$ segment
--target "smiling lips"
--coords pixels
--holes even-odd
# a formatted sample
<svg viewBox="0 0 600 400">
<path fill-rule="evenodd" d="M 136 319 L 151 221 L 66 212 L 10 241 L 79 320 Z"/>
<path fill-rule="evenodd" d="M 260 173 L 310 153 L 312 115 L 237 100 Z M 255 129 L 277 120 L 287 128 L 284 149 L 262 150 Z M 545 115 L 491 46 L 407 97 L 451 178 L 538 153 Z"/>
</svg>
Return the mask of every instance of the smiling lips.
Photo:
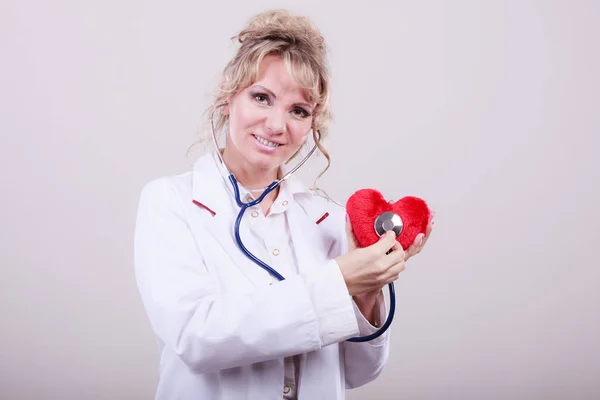
<svg viewBox="0 0 600 400">
<path fill-rule="evenodd" d="M 263 138 L 256 135 L 253 135 L 258 142 L 265 146 L 272 148 L 276 148 L 280 146 L 281 144 L 269 141 Z"/>
</svg>

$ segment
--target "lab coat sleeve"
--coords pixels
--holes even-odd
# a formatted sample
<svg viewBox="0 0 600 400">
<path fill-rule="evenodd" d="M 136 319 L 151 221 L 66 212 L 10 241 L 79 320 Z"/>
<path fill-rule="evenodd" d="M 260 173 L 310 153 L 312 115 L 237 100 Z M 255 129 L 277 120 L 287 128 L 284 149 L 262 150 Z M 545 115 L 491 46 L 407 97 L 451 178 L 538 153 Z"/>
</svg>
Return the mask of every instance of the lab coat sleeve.
<svg viewBox="0 0 600 400">
<path fill-rule="evenodd" d="M 347 389 L 357 388 L 370 382 L 379 376 L 388 360 L 390 343 L 391 325 L 384 333 L 377 338 L 368 342 L 358 343 L 346 341 L 342 343 L 344 354 L 345 378 L 345 384 Z M 376 332 L 379 328 L 372 325 L 363 315 L 360 311 L 357 305 L 353 302 L 354 307 L 359 327 L 359 336 L 365 336 Z M 377 320 L 383 322 L 387 317 L 387 313 L 382 290 L 377 297 L 376 304 Z"/>
<path fill-rule="evenodd" d="M 153 330 L 166 346 L 170 346 L 181 359 L 193 372 L 204 373 L 309 352 L 356 335 L 359 330 L 350 296 L 328 297 L 327 287 L 340 271 L 335 261 L 328 261 L 309 276 L 296 276 L 255 290 L 221 292 L 217 277 L 206 268 L 187 221 L 180 196 L 166 177 L 147 184 L 141 193 L 134 238 L 134 263 L 138 287 Z M 321 308 L 318 316 L 313 301 L 328 303 L 327 309 Z"/>
<path fill-rule="evenodd" d="M 371 341 L 358 343 L 345 341 L 341 343 L 343 354 L 344 352 L 345 385 L 347 389 L 357 388 L 370 382 L 380 375 L 389 357 L 390 335 L 392 330 L 391 325 L 382 335 Z M 328 255 L 331 259 L 348 252 L 348 243 L 345 230 L 345 210 L 335 210 L 331 213 L 335 216 L 332 221 L 336 227 L 338 239 L 334 241 Z M 372 325 L 364 316 L 354 301 L 352 302 L 359 329 L 359 336 L 365 336 L 376 332 L 379 328 Z M 377 321 L 384 322 L 387 317 L 387 313 L 383 291 L 380 291 L 376 300 Z"/>
</svg>

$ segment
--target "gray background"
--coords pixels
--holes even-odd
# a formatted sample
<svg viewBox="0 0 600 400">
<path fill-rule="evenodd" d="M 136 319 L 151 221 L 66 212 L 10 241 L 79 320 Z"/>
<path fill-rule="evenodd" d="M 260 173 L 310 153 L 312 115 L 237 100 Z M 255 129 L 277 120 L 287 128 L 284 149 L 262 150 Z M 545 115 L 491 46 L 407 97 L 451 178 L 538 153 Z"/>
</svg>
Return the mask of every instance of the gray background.
<svg viewBox="0 0 600 400">
<path fill-rule="evenodd" d="M 319 25 L 330 47 L 335 119 L 328 144 L 334 163 L 321 185 L 341 202 L 359 188 L 376 187 L 392 200 L 410 194 L 425 198 L 437 212 L 435 230 L 425 250 L 411 261 L 397 284 L 398 308 L 389 363 L 379 379 L 363 388 L 348 392 L 348 399 L 600 399 L 600 315 L 600 271 L 598 263 L 600 168 L 595 158 L 600 147 L 598 102 L 600 59 L 598 1 L 408 1 L 362 3 L 302 1 L 167 2 L 126 0 L 94 2 L 1 0 L 0 5 L 0 219 L 0 399 L 152 399 L 158 371 L 157 349 L 135 286 L 132 263 L 132 238 L 139 191 L 148 180 L 188 170 L 198 153 L 185 157 L 189 145 L 198 138 L 198 125 L 221 70 L 235 49 L 229 40 L 255 12 L 281 6 L 309 16 Z M 310 183 L 323 165 L 321 156 L 300 172 Z"/>
</svg>

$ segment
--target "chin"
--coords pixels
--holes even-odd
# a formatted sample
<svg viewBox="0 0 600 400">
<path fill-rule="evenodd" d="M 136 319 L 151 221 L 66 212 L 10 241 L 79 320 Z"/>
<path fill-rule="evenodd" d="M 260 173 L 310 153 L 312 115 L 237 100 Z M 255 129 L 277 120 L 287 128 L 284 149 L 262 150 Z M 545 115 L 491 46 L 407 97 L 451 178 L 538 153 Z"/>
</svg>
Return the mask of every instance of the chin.
<svg viewBox="0 0 600 400">
<path fill-rule="evenodd" d="M 261 169 L 268 170 L 275 169 L 279 167 L 279 166 L 283 164 L 283 160 L 280 159 L 280 157 L 275 157 L 271 155 L 267 154 L 262 154 L 255 151 L 251 153 L 245 153 L 248 154 L 252 154 L 247 159 L 251 164 Z"/>
<path fill-rule="evenodd" d="M 267 152 L 257 149 L 253 142 L 251 145 L 242 150 L 242 154 L 244 154 L 247 161 L 254 165 L 263 169 L 273 169 L 278 167 L 286 161 L 287 151 L 281 151 L 285 149 L 279 149 L 271 153 Z"/>
</svg>

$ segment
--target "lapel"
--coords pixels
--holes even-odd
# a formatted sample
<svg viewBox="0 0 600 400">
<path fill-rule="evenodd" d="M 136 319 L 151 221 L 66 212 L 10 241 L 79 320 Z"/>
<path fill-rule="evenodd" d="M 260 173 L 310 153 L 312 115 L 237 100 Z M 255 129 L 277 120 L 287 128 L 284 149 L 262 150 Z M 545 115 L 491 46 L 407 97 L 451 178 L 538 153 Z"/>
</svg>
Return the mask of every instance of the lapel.
<svg viewBox="0 0 600 400">
<path fill-rule="evenodd" d="M 224 170 L 220 168 L 217 156 L 212 152 L 199 158 L 194 166 L 192 188 L 193 199 L 196 203 L 197 215 L 202 216 L 200 220 L 202 225 L 218 244 L 222 251 L 256 287 L 270 284 L 278 280 L 248 258 L 237 245 L 234 234 L 234 225 L 239 208 L 235 202 L 233 190 Z M 316 223 L 326 210 L 327 201 L 311 192 L 297 177 L 291 176 L 286 182 L 294 198 L 286 212 L 291 236 L 300 273 L 304 274 L 320 265 L 325 260 L 331 241 L 322 225 Z M 240 223 L 240 235 L 243 240 L 251 235 L 246 224 Z M 197 243 L 199 247 L 205 247 L 207 243 Z M 199 239 L 203 235 L 194 235 Z"/>
<path fill-rule="evenodd" d="M 193 199 L 196 203 L 197 212 L 205 216 L 201 220 L 203 226 L 214 239 L 221 248 L 221 253 L 226 255 L 255 286 L 265 286 L 277 280 L 248 258 L 238 247 L 234 235 L 234 223 L 240 208 L 235 203 L 233 190 L 230 186 L 229 179 L 224 179 L 215 156 L 212 152 L 199 158 L 194 166 L 193 177 Z M 240 226 L 240 234 L 242 241 L 251 234 L 243 222 Z M 197 243 L 199 247 L 205 247 L 206 243 Z M 197 239 L 203 235 L 196 235 Z M 249 252 L 253 250 L 248 247 Z"/>
</svg>

